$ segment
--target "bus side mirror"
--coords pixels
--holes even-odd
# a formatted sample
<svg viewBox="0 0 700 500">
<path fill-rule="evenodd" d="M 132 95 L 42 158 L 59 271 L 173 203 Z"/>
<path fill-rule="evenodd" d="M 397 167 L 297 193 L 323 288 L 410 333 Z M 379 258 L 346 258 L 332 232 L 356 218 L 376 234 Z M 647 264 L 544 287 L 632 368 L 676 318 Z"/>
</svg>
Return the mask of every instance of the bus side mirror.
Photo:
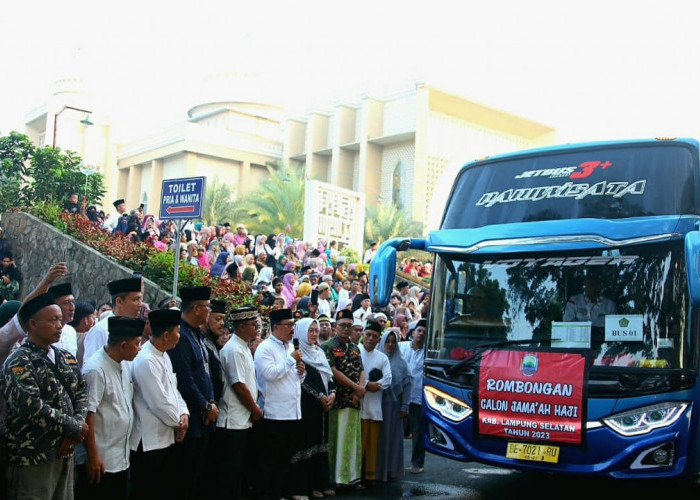
<svg viewBox="0 0 700 500">
<path fill-rule="evenodd" d="M 389 243 L 395 240 L 389 240 L 381 245 L 372 260 L 370 267 L 369 285 L 368 289 L 373 306 L 382 307 L 387 305 L 391 297 L 396 271 L 397 249 Z"/>
<path fill-rule="evenodd" d="M 378 307 L 385 307 L 389 302 L 393 289 L 396 272 L 397 250 L 404 251 L 410 249 L 425 250 L 426 246 L 426 240 L 419 238 L 395 238 L 387 241 L 382 244 L 373 258 L 371 262 L 370 269 L 369 284 L 368 288 L 372 304 Z"/>
<path fill-rule="evenodd" d="M 687 278 L 691 303 L 696 306 L 700 305 L 700 231 L 691 231 L 685 235 L 686 265 Z"/>
</svg>

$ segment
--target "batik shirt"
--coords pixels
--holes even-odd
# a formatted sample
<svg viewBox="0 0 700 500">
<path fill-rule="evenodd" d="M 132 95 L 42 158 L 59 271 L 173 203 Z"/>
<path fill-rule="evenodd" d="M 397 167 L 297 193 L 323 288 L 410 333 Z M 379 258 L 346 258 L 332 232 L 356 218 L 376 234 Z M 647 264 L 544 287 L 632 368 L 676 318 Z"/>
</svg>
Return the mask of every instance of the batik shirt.
<svg viewBox="0 0 700 500">
<path fill-rule="evenodd" d="M 64 437 L 78 438 L 87 414 L 87 400 L 85 383 L 80 373 L 76 359 L 67 351 L 51 347 L 55 355 L 55 367 L 64 381 L 59 380 L 50 366 L 52 362 L 47 356 L 47 350 L 36 345 L 31 340 L 27 340 L 8 357 L 3 369 L 3 393 L 7 402 L 7 413 L 6 417 L 8 457 L 10 465 L 27 466 L 48 463 L 57 459 L 60 443 Z"/>
<path fill-rule="evenodd" d="M 335 337 L 322 344 L 321 346 L 325 353 L 331 368 L 335 368 L 346 376 L 355 383 L 359 383 L 360 378 L 363 368 L 359 347 L 351 342 L 343 344 Z M 336 385 L 336 398 L 333 409 L 354 408 L 358 408 L 352 401 L 353 389 L 337 382 Z"/>
</svg>

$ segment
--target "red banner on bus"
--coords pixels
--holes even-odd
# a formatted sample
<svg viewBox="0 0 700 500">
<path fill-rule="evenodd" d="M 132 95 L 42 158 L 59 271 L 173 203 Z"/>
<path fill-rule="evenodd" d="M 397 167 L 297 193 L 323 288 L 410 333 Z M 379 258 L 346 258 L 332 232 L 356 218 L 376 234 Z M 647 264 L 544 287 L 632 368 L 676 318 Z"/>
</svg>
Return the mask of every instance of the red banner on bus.
<svg viewBox="0 0 700 500">
<path fill-rule="evenodd" d="M 486 352 L 482 355 L 479 372 L 478 407 L 478 430 L 479 434 L 513 439 L 574 444 L 581 444 L 584 407 L 584 383 L 586 359 L 583 355 L 575 353 L 565 353 L 499 350 Z"/>
</svg>

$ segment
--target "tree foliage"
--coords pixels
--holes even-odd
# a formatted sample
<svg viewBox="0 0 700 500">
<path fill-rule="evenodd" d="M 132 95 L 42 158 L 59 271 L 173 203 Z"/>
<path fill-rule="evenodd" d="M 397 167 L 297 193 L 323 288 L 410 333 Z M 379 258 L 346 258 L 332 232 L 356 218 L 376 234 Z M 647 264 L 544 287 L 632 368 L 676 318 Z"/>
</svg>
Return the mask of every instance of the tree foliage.
<svg viewBox="0 0 700 500">
<path fill-rule="evenodd" d="M 23 208 L 44 203 L 62 203 L 73 193 L 78 193 L 80 198 L 87 196 L 88 204 L 99 203 L 105 192 L 103 174 L 97 173 L 87 176 L 81 171 L 82 159 L 74 152 L 48 147 L 38 148 L 34 146 L 26 135 L 13 131 L 8 136 L 0 137 L 0 211 L 5 211 L 11 208 Z"/>
<path fill-rule="evenodd" d="M 379 205 L 367 207 L 365 215 L 365 225 L 364 240 L 365 248 L 367 248 L 371 242 L 383 242 L 389 239 L 397 237 L 405 237 L 418 236 L 422 234 L 423 230 L 421 223 L 410 219 L 408 212 L 403 209 L 399 209 L 395 204 L 377 204 Z"/>
<path fill-rule="evenodd" d="M 258 188 L 241 197 L 238 203 L 239 216 L 237 220 L 243 221 L 251 234 L 274 234 L 284 232 L 287 225 L 291 226 L 289 234 L 303 234 L 304 203 L 305 183 L 304 173 L 301 167 L 293 168 L 275 168 L 268 166 L 269 178 L 261 182 Z"/>
<path fill-rule="evenodd" d="M 221 181 L 216 176 L 212 181 L 207 183 L 204 207 L 202 219 L 205 225 L 209 226 L 219 224 L 228 221 L 235 224 L 240 211 L 237 207 L 237 203 L 235 202 L 236 190 L 229 185 Z"/>
</svg>

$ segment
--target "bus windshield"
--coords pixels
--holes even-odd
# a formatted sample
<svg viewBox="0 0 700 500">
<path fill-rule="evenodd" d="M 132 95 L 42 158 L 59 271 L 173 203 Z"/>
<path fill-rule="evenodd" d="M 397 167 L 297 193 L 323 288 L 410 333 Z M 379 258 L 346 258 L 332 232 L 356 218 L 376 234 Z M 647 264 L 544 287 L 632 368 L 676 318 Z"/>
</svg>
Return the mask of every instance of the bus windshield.
<svg viewBox="0 0 700 500">
<path fill-rule="evenodd" d="M 447 206 L 441 229 L 470 228 L 517 222 L 587 218 L 614 219 L 647 216 L 697 213 L 698 185 L 696 159 L 690 149 L 679 144 L 660 142 L 648 145 L 607 146 L 519 156 L 514 158 L 488 160 L 464 169 L 457 178 Z"/>
<path fill-rule="evenodd" d="M 677 241 L 624 247 L 619 249 L 540 254 L 534 253 L 491 255 L 438 255 L 433 276 L 430 331 L 427 339 L 426 360 L 465 360 L 481 346 L 521 340 L 532 346 L 583 350 L 590 355 L 592 368 L 601 370 L 624 367 L 645 370 L 680 369 L 695 366 L 696 349 L 690 348 L 689 341 L 697 323 L 690 311 L 683 242 Z"/>
</svg>

